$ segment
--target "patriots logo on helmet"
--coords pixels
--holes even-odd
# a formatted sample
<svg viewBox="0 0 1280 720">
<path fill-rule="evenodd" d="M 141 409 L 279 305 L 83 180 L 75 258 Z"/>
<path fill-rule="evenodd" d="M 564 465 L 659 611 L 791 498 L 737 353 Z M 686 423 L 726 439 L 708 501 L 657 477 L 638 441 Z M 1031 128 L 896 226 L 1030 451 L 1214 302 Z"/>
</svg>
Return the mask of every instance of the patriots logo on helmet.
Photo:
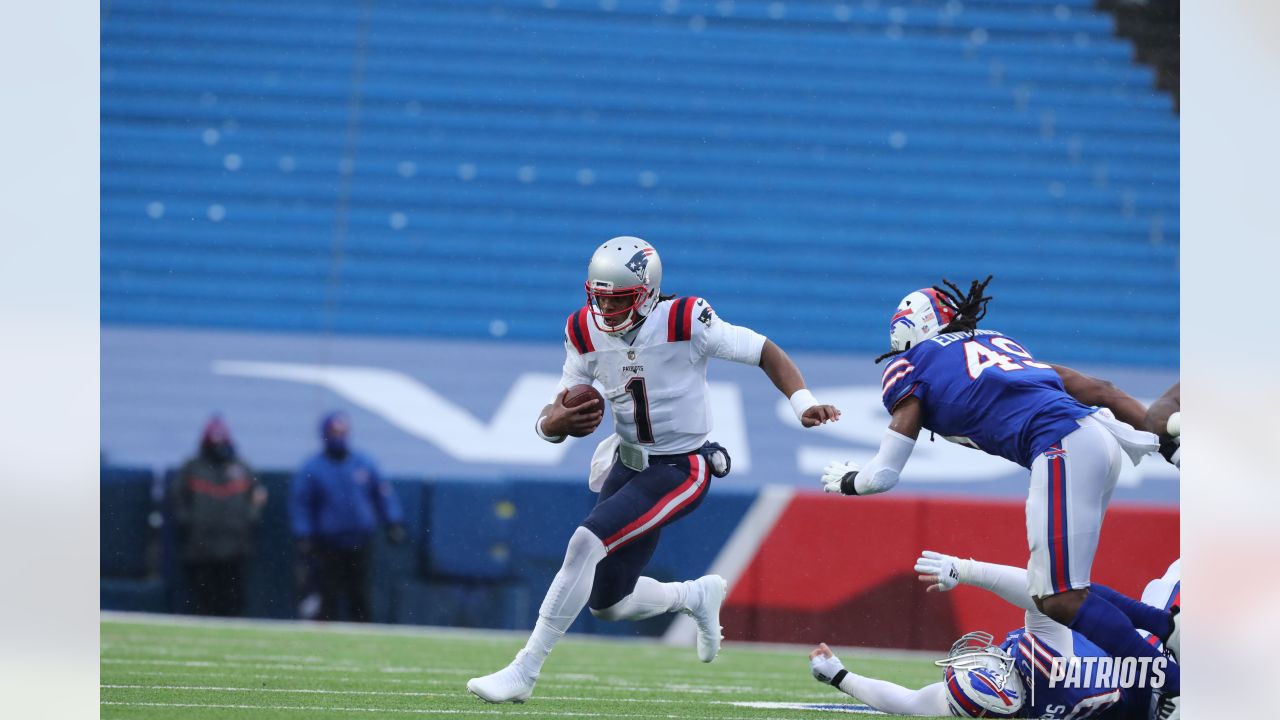
<svg viewBox="0 0 1280 720">
<path fill-rule="evenodd" d="M 649 256 L 654 252 L 652 248 L 646 247 L 634 254 L 626 264 L 625 267 L 636 275 L 639 280 L 643 283 L 646 277 L 649 261 Z"/>
</svg>

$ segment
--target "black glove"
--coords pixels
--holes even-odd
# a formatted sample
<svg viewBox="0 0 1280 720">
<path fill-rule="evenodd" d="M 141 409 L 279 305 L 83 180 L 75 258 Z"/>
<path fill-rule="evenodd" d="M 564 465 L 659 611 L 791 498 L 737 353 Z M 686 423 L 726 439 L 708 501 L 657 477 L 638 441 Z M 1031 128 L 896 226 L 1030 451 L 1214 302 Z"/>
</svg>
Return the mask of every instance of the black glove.
<svg viewBox="0 0 1280 720">
<path fill-rule="evenodd" d="M 718 478 L 722 478 L 728 475 L 731 470 L 731 457 L 725 448 L 717 443 L 711 442 L 707 442 L 699 451 L 707 461 L 711 469 L 711 474 Z"/>
<path fill-rule="evenodd" d="M 392 524 L 386 527 L 386 538 L 388 542 L 394 545 L 401 545 L 406 541 L 407 534 L 402 524 Z"/>
</svg>

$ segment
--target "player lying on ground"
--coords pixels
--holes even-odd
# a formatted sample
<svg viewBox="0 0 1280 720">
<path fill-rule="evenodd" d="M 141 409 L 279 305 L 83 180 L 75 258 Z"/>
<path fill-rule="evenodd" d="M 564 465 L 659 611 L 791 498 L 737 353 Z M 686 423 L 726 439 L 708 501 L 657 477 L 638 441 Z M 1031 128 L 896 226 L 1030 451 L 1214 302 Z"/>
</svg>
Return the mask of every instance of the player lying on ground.
<svg viewBox="0 0 1280 720">
<path fill-rule="evenodd" d="M 1094 658 L 1110 657 L 1088 639 L 1042 614 L 1026 593 L 1026 570 L 925 551 L 914 566 L 931 591 L 949 591 L 959 583 L 986 589 L 1025 611 L 1025 625 L 1008 633 L 1001 645 L 994 645 L 990 633 L 970 632 L 956 641 L 946 659 L 936 662 L 944 668 L 943 680 L 915 690 L 847 671 L 824 642 L 810 653 L 812 676 L 885 713 L 928 716 L 1061 718 L 1107 718 L 1111 720 L 1145 720 L 1152 716 L 1152 687 L 1122 687 L 1113 673 L 1094 672 L 1103 669 Z M 1160 642 L 1168 642 L 1172 651 L 1179 642 L 1168 607 L 1176 604 L 1180 592 L 1179 565 L 1176 561 L 1162 578 L 1150 582 L 1141 603 L 1096 583 L 1091 590 L 1105 596 Z M 1080 673 L 1078 682 L 1066 680 L 1069 657 L 1082 658 L 1078 666 L 1091 668 L 1089 673 Z"/>
<path fill-rule="evenodd" d="M 991 298 L 983 294 L 990 279 L 973 282 L 967 293 L 945 280 L 950 290 L 936 287 L 913 291 L 900 302 L 890 321 L 891 350 L 876 360 L 891 358 L 882 376 L 882 401 L 892 418 L 877 455 L 864 467 L 838 462 L 828 465 L 822 478 L 826 491 L 863 496 L 887 491 L 896 485 L 922 428 L 956 442 L 1015 462 L 1030 470 L 1030 487 L 1026 510 L 1030 557 L 1027 569 L 1028 589 L 1040 611 L 1088 638 L 1114 657 L 1155 657 L 1155 651 L 1135 635 L 1133 622 L 1101 593 L 1090 593 L 1090 572 L 1104 516 L 1126 454 L 1134 464 L 1160 447 L 1157 436 L 1134 428 L 1143 426 L 1147 408 L 1108 382 L 1086 376 L 1067 368 L 1037 361 L 1021 344 L 999 331 L 977 328 Z M 1181 684 L 1178 668 L 1173 665 L 1165 686 L 1175 697 Z"/>
<path fill-rule="evenodd" d="M 729 471 L 729 454 L 717 444 L 706 442 L 712 427 L 705 369 L 711 357 L 759 366 L 790 402 L 804 428 L 838 419 L 836 407 L 820 404 L 806 388 L 800 370 L 778 346 L 753 330 L 721 321 L 703 298 L 661 296 L 662 263 L 653 246 L 637 237 L 618 237 L 597 248 L 588 266 L 587 306 L 570 315 L 566 329 L 566 358 L 558 395 L 535 422 L 536 433 L 551 443 L 591 433 L 601 421 L 603 409 L 597 400 L 565 407 L 569 387 L 599 384 L 612 409 L 616 434 L 600 444 L 593 459 L 590 488 L 600 494 L 597 504 L 570 539 L 564 562 L 549 588 L 528 643 L 505 669 L 467 682 L 469 691 L 488 702 L 522 702 L 530 697 L 544 660 L 585 606 L 604 620 L 639 620 L 670 612 L 691 614 L 698 626 L 697 653 L 702 662 L 712 662 L 722 641 L 719 611 L 727 590 L 724 579 L 712 574 L 693 581 L 665 583 L 640 575 L 656 549 L 662 527 L 692 512 L 707 494 L 710 474 L 723 478 Z"/>
</svg>

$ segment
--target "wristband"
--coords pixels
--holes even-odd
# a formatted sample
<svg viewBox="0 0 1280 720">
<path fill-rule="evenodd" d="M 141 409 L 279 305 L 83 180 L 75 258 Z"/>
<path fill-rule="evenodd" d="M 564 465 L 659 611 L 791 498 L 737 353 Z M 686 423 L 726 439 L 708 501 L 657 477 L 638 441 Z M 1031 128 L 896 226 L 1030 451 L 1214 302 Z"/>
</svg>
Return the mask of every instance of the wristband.
<svg viewBox="0 0 1280 720">
<path fill-rule="evenodd" d="M 859 495 L 856 489 L 855 481 L 858 471 L 852 471 L 845 474 L 840 481 L 840 491 L 842 495 L 851 496 Z"/>
<path fill-rule="evenodd" d="M 801 419 L 805 411 L 811 407 L 819 404 L 813 394 L 806 388 L 801 388 L 790 396 L 789 401 L 795 414 L 797 419 Z"/>
<path fill-rule="evenodd" d="M 541 427 L 543 422 L 547 417 L 544 415 L 538 418 L 535 422 L 535 431 L 539 437 L 548 442 L 555 444 L 562 442 L 566 439 L 566 436 L 551 436 L 546 434 Z"/>
<path fill-rule="evenodd" d="M 833 678 L 830 684 L 838 689 L 842 681 L 849 673 L 848 673 L 847 669 L 842 668 Z"/>
</svg>

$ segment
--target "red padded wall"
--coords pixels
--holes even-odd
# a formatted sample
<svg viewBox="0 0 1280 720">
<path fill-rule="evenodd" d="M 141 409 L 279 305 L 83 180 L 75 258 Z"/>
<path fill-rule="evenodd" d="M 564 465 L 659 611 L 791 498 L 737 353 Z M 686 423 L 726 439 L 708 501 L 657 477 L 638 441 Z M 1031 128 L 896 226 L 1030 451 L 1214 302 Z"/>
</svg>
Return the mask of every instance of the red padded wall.
<svg viewBox="0 0 1280 720">
<path fill-rule="evenodd" d="M 962 586 L 948 593 L 927 593 L 911 568 L 920 550 L 929 549 L 959 556 L 1024 567 L 1027 560 L 1026 526 L 1022 503 L 958 498 L 896 496 L 849 498 L 806 493 L 795 496 L 732 590 L 721 616 L 729 639 L 928 649 L 946 649 L 957 636 L 971 630 L 987 630 L 998 637 L 1023 623 L 1022 613 L 989 592 Z M 1170 507 L 1112 505 L 1108 512 L 1091 578 L 1137 598 L 1148 580 L 1159 577 L 1179 554 L 1178 510 Z"/>
</svg>

